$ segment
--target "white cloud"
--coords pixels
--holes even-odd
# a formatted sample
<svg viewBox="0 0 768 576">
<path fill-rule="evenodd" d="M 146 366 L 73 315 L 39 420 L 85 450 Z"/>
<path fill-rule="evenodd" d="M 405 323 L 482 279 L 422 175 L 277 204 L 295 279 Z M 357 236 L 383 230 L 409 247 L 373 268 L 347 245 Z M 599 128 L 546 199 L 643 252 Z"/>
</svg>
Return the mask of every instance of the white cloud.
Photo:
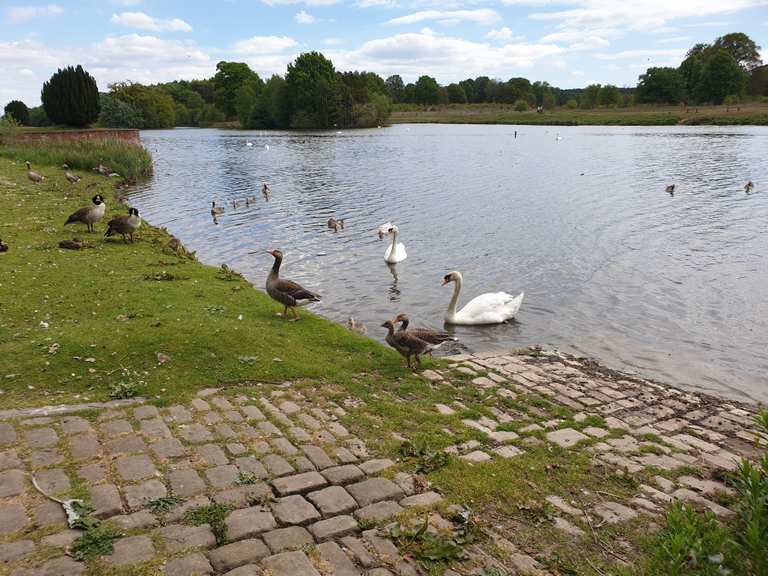
<svg viewBox="0 0 768 576">
<path fill-rule="evenodd" d="M 44 6 L 13 6 L 6 8 L 5 12 L 7 20 L 14 24 L 20 24 L 38 17 L 55 15 L 63 13 L 64 9 L 60 6 L 55 4 L 49 4 Z"/>
<path fill-rule="evenodd" d="M 315 22 L 315 17 L 304 10 L 301 11 L 295 14 L 295 21 L 300 24 L 311 24 Z"/>
<path fill-rule="evenodd" d="M 384 7 L 393 7 L 397 5 L 397 0 L 358 0 L 357 5 L 358 7 L 363 8 L 383 6 Z"/>
<path fill-rule="evenodd" d="M 345 43 L 345 40 L 343 38 L 333 37 L 327 37 L 322 40 L 322 43 L 327 46 L 335 46 L 340 45 Z"/>
<path fill-rule="evenodd" d="M 387 23 L 391 25 L 396 25 L 411 24 L 426 21 L 436 21 L 441 24 L 446 25 L 455 24 L 461 22 L 471 22 L 483 25 L 492 25 L 500 19 L 499 15 L 495 10 L 489 9 L 475 9 L 473 10 L 455 10 L 451 11 L 439 10 L 426 10 L 391 19 Z"/>
<path fill-rule="evenodd" d="M 293 38 L 285 36 L 253 36 L 251 38 L 239 41 L 234 44 L 234 52 L 241 54 L 272 54 L 279 53 L 297 46 L 298 42 Z"/>
<path fill-rule="evenodd" d="M 305 4 L 308 6 L 327 6 L 337 4 L 342 0 L 262 0 L 262 4 L 263 3 L 270 6 L 277 5 L 286 5 Z"/>
<path fill-rule="evenodd" d="M 500 29 L 494 29 L 485 34 L 485 37 L 492 40 L 503 41 L 508 41 L 512 39 L 513 35 L 512 30 L 508 27 L 503 27 Z"/>
<path fill-rule="evenodd" d="M 192 28 L 188 23 L 183 20 L 177 18 L 167 19 L 158 19 L 141 12 L 123 12 L 119 14 L 113 14 L 111 18 L 112 23 L 132 28 L 153 31 L 170 31 L 191 32 Z"/>
<path fill-rule="evenodd" d="M 693 38 L 690 36 L 679 36 L 675 37 L 664 38 L 657 40 L 657 44 L 666 44 L 686 42 L 691 42 Z"/>
</svg>

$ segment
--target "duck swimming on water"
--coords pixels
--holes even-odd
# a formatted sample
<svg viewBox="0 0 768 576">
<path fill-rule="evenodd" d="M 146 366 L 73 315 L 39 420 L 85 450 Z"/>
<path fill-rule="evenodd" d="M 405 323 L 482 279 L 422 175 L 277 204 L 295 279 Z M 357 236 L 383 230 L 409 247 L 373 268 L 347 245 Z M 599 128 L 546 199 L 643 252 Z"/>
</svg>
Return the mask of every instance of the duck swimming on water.
<svg viewBox="0 0 768 576">
<path fill-rule="evenodd" d="M 274 263 L 266 282 L 266 290 L 269 296 L 274 300 L 284 305 L 284 312 L 277 315 L 287 317 L 290 310 L 294 316 L 290 320 L 295 321 L 300 319 L 295 309 L 298 306 L 302 306 L 322 300 L 320 296 L 306 289 L 297 283 L 286 279 L 280 278 L 279 273 L 280 267 L 284 256 L 280 250 L 273 250 L 266 252 L 274 257 Z"/>
<path fill-rule="evenodd" d="M 666 186 L 666 192 L 670 194 L 670 196 L 674 196 L 675 188 L 675 184 L 671 184 L 671 185 Z"/>
<path fill-rule="evenodd" d="M 344 229 L 344 219 L 340 219 L 338 220 L 332 217 L 327 221 L 327 227 L 335 232 L 337 232 Z"/>
<path fill-rule="evenodd" d="M 215 201 L 211 201 L 211 208 L 210 212 L 212 216 L 223 214 L 225 211 L 223 207 L 217 207 Z"/>
<path fill-rule="evenodd" d="M 754 184 L 751 180 L 747 182 L 744 187 L 745 193 L 750 194 L 754 188 Z"/>
</svg>

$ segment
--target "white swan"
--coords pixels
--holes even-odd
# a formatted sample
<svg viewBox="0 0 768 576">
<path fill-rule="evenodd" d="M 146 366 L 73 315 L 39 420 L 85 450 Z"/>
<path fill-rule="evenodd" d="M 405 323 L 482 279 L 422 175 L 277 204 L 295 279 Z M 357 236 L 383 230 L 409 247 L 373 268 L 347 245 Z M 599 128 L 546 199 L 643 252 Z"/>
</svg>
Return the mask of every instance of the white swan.
<svg viewBox="0 0 768 576">
<path fill-rule="evenodd" d="M 385 253 L 385 262 L 392 264 L 400 262 L 406 259 L 407 255 L 404 244 L 397 242 L 397 234 L 399 230 L 397 226 L 389 222 L 379 227 L 378 233 L 380 239 L 389 234 L 392 234 L 392 241 Z"/>
<path fill-rule="evenodd" d="M 246 146 L 248 147 L 252 147 L 253 145 L 253 143 L 249 141 L 246 141 Z"/>
<path fill-rule="evenodd" d="M 455 281 L 453 294 L 444 319 L 446 323 L 458 325 L 483 325 L 503 323 L 511 319 L 519 312 L 525 293 L 521 293 L 516 297 L 504 292 L 486 293 L 476 297 L 470 301 L 457 313 L 456 309 L 463 282 L 462 274 L 456 270 L 444 276 L 442 286 Z"/>
</svg>

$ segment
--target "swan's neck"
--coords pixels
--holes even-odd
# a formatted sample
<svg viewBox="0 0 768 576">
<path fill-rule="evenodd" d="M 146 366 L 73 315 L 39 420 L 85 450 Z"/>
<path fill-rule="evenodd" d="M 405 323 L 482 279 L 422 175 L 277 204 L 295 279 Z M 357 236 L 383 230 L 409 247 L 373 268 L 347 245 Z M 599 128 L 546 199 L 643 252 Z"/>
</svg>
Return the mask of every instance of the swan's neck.
<svg viewBox="0 0 768 576">
<path fill-rule="evenodd" d="M 454 288 L 452 297 L 449 304 L 448 311 L 448 315 L 451 316 L 455 315 L 458 303 L 463 281 L 459 276 L 454 282 Z"/>
<path fill-rule="evenodd" d="M 394 251 L 396 246 L 397 240 L 397 230 L 393 230 L 392 234 L 392 238 L 391 247 L 392 251 Z"/>
</svg>

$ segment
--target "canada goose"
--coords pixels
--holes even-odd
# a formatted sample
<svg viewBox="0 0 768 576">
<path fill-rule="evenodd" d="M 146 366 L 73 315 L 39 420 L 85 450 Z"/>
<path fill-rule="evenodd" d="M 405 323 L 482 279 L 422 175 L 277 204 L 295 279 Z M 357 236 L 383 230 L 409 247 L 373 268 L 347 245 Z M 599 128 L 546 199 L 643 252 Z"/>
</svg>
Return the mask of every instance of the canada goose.
<svg viewBox="0 0 768 576">
<path fill-rule="evenodd" d="M 754 188 L 754 184 L 751 180 L 747 182 L 744 187 L 745 193 L 749 194 Z"/>
<path fill-rule="evenodd" d="M 223 207 L 217 207 L 214 200 L 211 203 L 211 207 L 210 214 L 214 216 L 219 215 L 224 213 L 225 211 Z"/>
<path fill-rule="evenodd" d="M 111 173 L 111 170 L 100 162 L 97 166 L 93 168 L 93 172 L 94 171 L 105 176 Z"/>
<path fill-rule="evenodd" d="M 133 234 L 141 226 L 141 218 L 137 209 L 135 208 L 129 208 L 129 211 L 127 215 L 116 216 L 109 221 L 107 229 L 105 233 L 105 237 L 109 237 L 115 234 L 121 234 L 125 242 L 127 234 L 130 238 L 131 242 L 133 242 Z"/>
<path fill-rule="evenodd" d="M 65 172 L 65 177 L 69 182 L 73 184 L 79 182 L 82 178 L 76 175 L 75 175 L 68 171 Z"/>
<path fill-rule="evenodd" d="M 332 217 L 327 221 L 327 227 L 335 232 L 337 232 L 344 229 L 344 219 L 340 219 L 338 220 Z"/>
<path fill-rule="evenodd" d="M 7 244 L 3 243 L 1 239 L 0 240 L 0 253 L 8 252 L 9 248 L 9 247 Z"/>
<path fill-rule="evenodd" d="M 270 200 L 269 199 L 271 195 L 271 190 L 268 184 L 264 183 L 262 187 L 262 192 L 266 200 Z"/>
<path fill-rule="evenodd" d="M 429 344 L 416 336 L 405 331 L 394 332 L 394 323 L 390 320 L 388 320 L 381 325 L 389 330 L 385 340 L 389 345 L 399 352 L 402 356 L 406 358 L 407 366 L 411 369 L 411 356 L 414 356 L 418 367 L 421 367 L 420 355 L 426 353 L 429 348 Z"/>
<path fill-rule="evenodd" d="M 39 183 L 43 182 L 45 178 L 44 176 L 36 172 L 31 169 L 31 165 L 29 161 L 25 162 L 27 169 L 27 176 L 32 182 Z"/>
<path fill-rule="evenodd" d="M 281 250 L 273 250 L 266 252 L 274 257 L 274 263 L 266 282 L 266 290 L 269 296 L 276 301 L 284 305 L 285 308 L 283 313 L 277 315 L 283 315 L 287 317 L 289 309 L 293 314 L 293 320 L 299 320 L 295 307 L 306 305 L 312 302 L 316 302 L 320 301 L 320 296 L 304 288 L 297 283 L 292 281 L 280 278 L 279 272 L 283 257 Z"/>
<path fill-rule="evenodd" d="M 65 170 L 69 170 L 70 168 L 70 167 L 67 163 L 63 163 L 65 164 L 62 164 L 61 168 Z"/>
<path fill-rule="evenodd" d="M 250 206 L 250 204 L 255 204 L 257 201 L 257 197 L 255 196 L 250 196 L 245 198 L 245 204 L 246 206 Z"/>
<path fill-rule="evenodd" d="M 666 186 L 666 192 L 670 194 L 670 196 L 674 196 L 675 188 L 675 184 L 671 184 L 671 185 Z"/>
<path fill-rule="evenodd" d="M 454 291 L 444 319 L 446 323 L 460 325 L 486 325 L 503 323 L 514 318 L 521 306 L 524 296 L 522 292 L 516 296 L 503 292 L 481 294 L 470 301 L 460 310 L 456 310 L 463 283 L 462 274 L 456 270 L 444 276 L 442 286 L 451 282 L 455 283 Z"/>
<path fill-rule="evenodd" d="M 234 200 L 232 202 L 233 209 L 237 209 L 240 205 L 240 201 Z"/>
<path fill-rule="evenodd" d="M 411 334 L 426 342 L 430 345 L 428 352 L 429 353 L 438 348 L 443 344 L 450 341 L 456 342 L 459 339 L 446 332 L 421 327 L 417 328 L 409 328 L 409 317 L 405 314 L 398 314 L 394 320 L 394 324 L 401 323 L 398 332 L 406 331 Z"/>
<path fill-rule="evenodd" d="M 65 223 L 66 225 L 78 222 L 86 224 L 89 232 L 94 232 L 94 224 L 98 222 L 104 217 L 106 206 L 103 198 L 99 193 L 92 198 L 92 205 L 81 208 L 71 214 Z"/>
<path fill-rule="evenodd" d="M 365 325 L 358 321 L 353 317 L 350 316 L 348 319 L 347 324 L 348 329 L 358 334 L 363 335 L 367 335 L 367 329 Z"/>
</svg>

